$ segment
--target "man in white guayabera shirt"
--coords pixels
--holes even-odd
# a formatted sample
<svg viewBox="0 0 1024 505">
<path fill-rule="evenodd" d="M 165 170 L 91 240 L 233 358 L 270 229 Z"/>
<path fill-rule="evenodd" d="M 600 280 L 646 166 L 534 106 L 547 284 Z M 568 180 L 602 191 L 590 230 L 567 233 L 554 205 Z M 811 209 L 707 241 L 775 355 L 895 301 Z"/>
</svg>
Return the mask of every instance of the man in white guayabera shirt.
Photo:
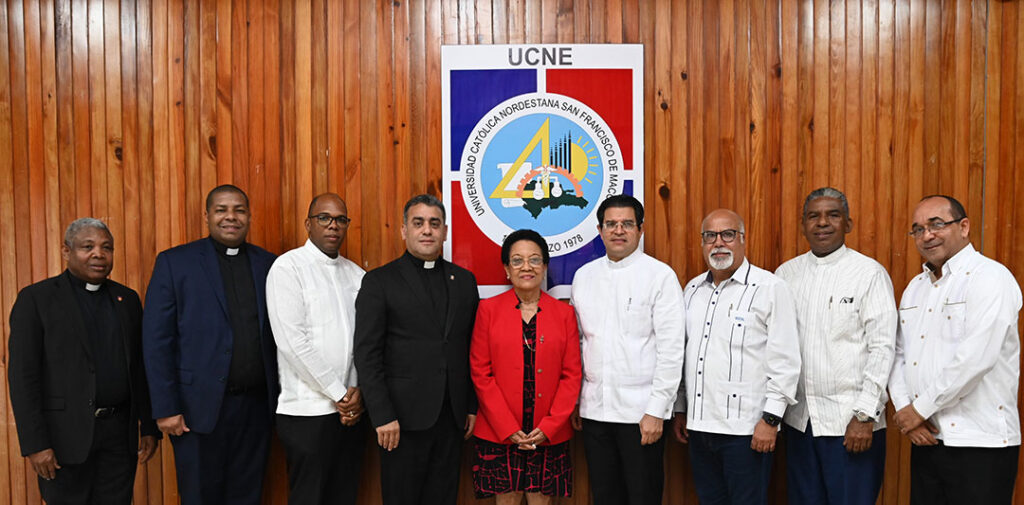
<svg viewBox="0 0 1024 505">
<path fill-rule="evenodd" d="M 582 429 L 594 505 L 658 505 L 662 504 L 664 443 L 662 436 L 664 420 L 670 418 L 674 399 L 681 377 L 684 349 L 684 316 L 681 287 L 671 267 L 645 254 L 639 245 L 643 230 L 643 208 L 637 198 L 621 194 L 608 197 L 597 207 L 598 227 L 607 254 L 577 269 L 572 286 L 572 299 L 581 326 L 583 381 L 578 413 L 571 418 L 575 429 Z"/>
<path fill-rule="evenodd" d="M 911 441 L 911 504 L 984 504 L 988 505 L 1011 504 L 1021 441 L 1018 407 L 1019 356 L 1018 317 L 1023 302 L 1020 288 L 1010 271 L 1001 264 L 978 253 L 969 242 L 970 222 L 961 203 L 949 196 L 937 195 L 923 198 L 914 211 L 910 234 L 925 262 L 922 273 L 910 280 L 899 306 L 899 328 L 894 365 L 888 386 L 896 411 L 893 421 Z"/>
<path fill-rule="evenodd" d="M 309 237 L 304 245 L 280 256 L 270 269 L 266 284 L 268 312 L 277 346 L 281 391 L 277 406 L 277 432 L 285 449 L 288 469 L 290 504 L 355 504 L 366 430 L 358 424 L 364 411 L 353 361 L 353 341 L 356 297 L 365 271 L 338 253 L 350 223 L 345 203 L 337 194 L 327 193 L 314 197 L 304 223 Z"/>
<path fill-rule="evenodd" d="M 673 430 L 676 440 L 688 444 L 697 494 L 702 504 L 755 505 L 766 503 L 777 433 L 787 406 L 794 404 L 800 369 L 800 359 L 796 315 L 792 297 L 784 282 L 771 273 L 749 263 L 745 256 L 745 227 L 741 217 L 731 210 L 720 209 L 712 212 L 702 221 L 701 236 L 703 254 L 709 270 L 688 282 L 684 292 L 687 325 L 684 382 L 678 394 Z"/>
<path fill-rule="evenodd" d="M 812 191 L 804 202 L 801 224 L 811 250 L 784 263 L 775 273 L 787 282 L 796 302 L 801 346 L 802 368 L 796 404 L 786 412 L 787 493 L 790 505 L 874 505 L 883 479 L 885 459 L 885 388 L 893 361 L 897 319 L 892 283 L 886 270 L 876 261 L 845 246 L 845 236 L 853 229 L 848 202 L 843 192 L 826 187 Z"/>
</svg>

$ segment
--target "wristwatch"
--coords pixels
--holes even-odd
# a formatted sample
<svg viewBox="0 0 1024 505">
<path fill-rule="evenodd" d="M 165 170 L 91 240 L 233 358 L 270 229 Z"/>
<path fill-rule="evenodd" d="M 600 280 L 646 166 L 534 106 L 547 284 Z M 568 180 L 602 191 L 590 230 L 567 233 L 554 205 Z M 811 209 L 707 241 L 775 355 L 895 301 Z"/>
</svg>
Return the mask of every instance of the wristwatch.
<svg viewBox="0 0 1024 505">
<path fill-rule="evenodd" d="M 854 413 L 856 420 L 862 423 L 871 422 L 875 420 L 866 413 L 860 410 L 855 410 Z"/>
<path fill-rule="evenodd" d="M 773 427 L 776 427 L 780 425 L 783 419 L 782 417 L 773 414 L 766 411 L 762 413 L 762 420 L 767 424 Z"/>
</svg>

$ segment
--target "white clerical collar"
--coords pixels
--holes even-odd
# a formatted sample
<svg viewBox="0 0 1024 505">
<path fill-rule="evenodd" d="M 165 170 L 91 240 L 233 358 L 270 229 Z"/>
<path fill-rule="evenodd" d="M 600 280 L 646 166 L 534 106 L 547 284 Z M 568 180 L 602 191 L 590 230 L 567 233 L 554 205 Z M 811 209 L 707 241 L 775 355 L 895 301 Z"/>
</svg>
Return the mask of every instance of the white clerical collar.
<svg viewBox="0 0 1024 505">
<path fill-rule="evenodd" d="M 436 261 L 430 260 L 432 261 L 424 261 L 423 264 L 423 268 L 426 269 L 433 269 L 435 266 Z"/>
<path fill-rule="evenodd" d="M 228 256 L 234 256 L 238 255 L 240 249 L 239 248 L 235 248 L 227 247 L 225 253 Z"/>
<path fill-rule="evenodd" d="M 94 292 L 99 290 L 101 286 L 101 284 L 99 284 L 85 283 L 85 288 L 87 291 Z"/>
</svg>

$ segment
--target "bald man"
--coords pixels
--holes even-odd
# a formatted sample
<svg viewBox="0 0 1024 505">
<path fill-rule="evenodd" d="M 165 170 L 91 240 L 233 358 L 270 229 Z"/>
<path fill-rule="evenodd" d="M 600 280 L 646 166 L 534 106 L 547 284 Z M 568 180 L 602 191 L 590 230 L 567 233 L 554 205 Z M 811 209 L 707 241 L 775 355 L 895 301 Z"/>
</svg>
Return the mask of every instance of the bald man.
<svg viewBox="0 0 1024 505">
<path fill-rule="evenodd" d="M 922 272 L 913 278 L 904 291 L 900 305 L 895 360 L 889 380 L 890 395 L 897 411 L 892 420 L 911 441 L 911 504 L 1010 504 L 1013 496 L 1021 439 L 1018 400 L 1020 353 L 1018 318 L 1022 305 L 1021 289 L 1009 269 L 975 250 L 969 241 L 970 222 L 961 203 L 951 196 L 937 195 L 923 198 L 914 211 L 910 232 L 924 261 Z"/>
<path fill-rule="evenodd" d="M 700 236 L 708 271 L 687 282 L 683 299 L 686 312 L 686 343 L 683 382 L 677 396 L 673 432 L 679 442 L 688 443 L 697 494 L 703 505 L 754 505 L 766 503 L 776 436 L 787 407 L 794 404 L 800 371 L 800 359 L 795 304 L 786 284 L 772 273 L 750 264 L 745 257 L 745 225 L 740 216 L 731 210 L 720 209 L 710 213 L 703 221 Z"/>
<path fill-rule="evenodd" d="M 365 423 L 361 423 L 363 407 L 353 360 L 353 343 L 356 297 L 365 270 L 339 254 L 350 223 L 346 204 L 337 194 L 326 193 L 312 199 L 305 222 L 308 239 L 303 246 L 286 252 L 275 261 L 267 277 L 267 307 L 277 349 L 281 387 L 276 416 L 278 434 L 285 449 L 289 476 L 289 504 L 354 504 L 365 438 Z"/>
</svg>

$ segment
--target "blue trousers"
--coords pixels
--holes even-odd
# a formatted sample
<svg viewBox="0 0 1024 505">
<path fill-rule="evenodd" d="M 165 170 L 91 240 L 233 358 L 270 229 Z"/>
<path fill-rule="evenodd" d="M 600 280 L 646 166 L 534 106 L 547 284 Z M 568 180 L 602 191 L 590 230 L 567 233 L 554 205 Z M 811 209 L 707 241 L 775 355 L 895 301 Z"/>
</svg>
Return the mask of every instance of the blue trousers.
<svg viewBox="0 0 1024 505">
<path fill-rule="evenodd" d="M 271 419 L 265 391 L 254 394 L 224 395 L 217 423 L 212 433 L 204 434 L 189 431 L 181 436 L 170 436 L 174 450 L 178 487 L 182 505 L 260 505 L 263 480 L 268 456 L 271 431 Z"/>
<path fill-rule="evenodd" d="M 784 432 L 786 440 L 788 501 L 790 505 L 874 505 L 880 490 L 884 473 L 886 436 L 885 429 L 874 432 L 871 447 L 866 451 L 859 453 L 849 453 L 843 445 L 844 436 L 815 436 L 809 422 L 804 433 L 786 425 Z"/>
<path fill-rule="evenodd" d="M 690 430 L 688 443 L 696 491 L 701 505 L 764 505 L 767 501 L 767 492 L 769 484 L 774 453 L 760 453 L 751 449 L 752 436 L 730 435 L 702 432 Z"/>
</svg>

